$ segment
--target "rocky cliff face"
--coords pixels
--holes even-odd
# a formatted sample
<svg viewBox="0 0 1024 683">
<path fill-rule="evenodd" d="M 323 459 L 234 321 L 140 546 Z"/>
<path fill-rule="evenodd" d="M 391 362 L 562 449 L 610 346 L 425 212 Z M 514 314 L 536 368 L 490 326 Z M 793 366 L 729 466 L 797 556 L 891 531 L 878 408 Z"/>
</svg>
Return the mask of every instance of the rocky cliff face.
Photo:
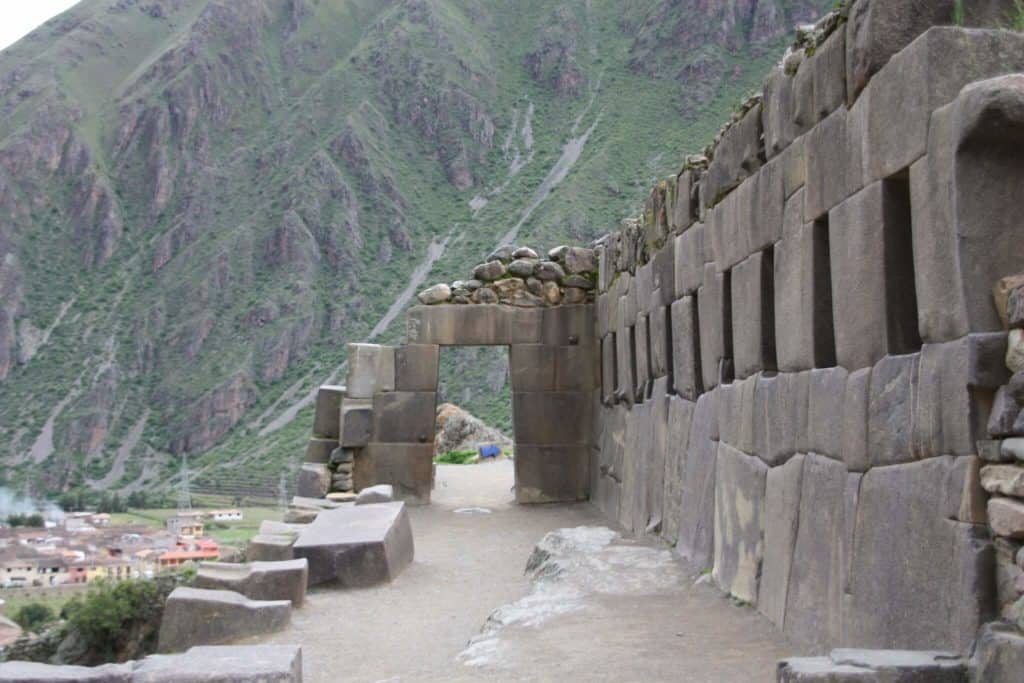
<svg viewBox="0 0 1024 683">
<path fill-rule="evenodd" d="M 438 281 L 488 252 L 509 228 L 543 243 L 592 238 L 638 203 L 648 178 L 671 171 L 655 150 L 703 141 L 703 127 L 760 80 L 767 64 L 757 63 L 757 51 L 830 3 L 826 0 L 530 0 L 526 3 L 471 0 L 85 0 L 0 54 L 0 384 L 0 459 L 5 479 L 50 494 L 119 472 L 118 486 L 157 487 L 167 482 L 181 453 L 204 454 L 195 461 L 199 479 L 231 462 L 274 487 L 283 463 L 298 461 L 302 430 L 287 430 L 307 391 L 343 363 L 344 341 L 400 335 L 402 294 L 417 267 Z"/>
</svg>

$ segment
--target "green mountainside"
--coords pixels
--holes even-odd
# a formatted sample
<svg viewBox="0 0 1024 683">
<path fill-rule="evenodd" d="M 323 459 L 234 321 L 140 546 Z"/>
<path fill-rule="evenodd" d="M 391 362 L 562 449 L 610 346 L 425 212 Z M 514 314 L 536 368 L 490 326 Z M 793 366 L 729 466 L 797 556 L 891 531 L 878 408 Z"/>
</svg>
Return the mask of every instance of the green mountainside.
<svg viewBox="0 0 1024 683">
<path fill-rule="evenodd" d="M 652 181 L 677 170 L 684 154 L 702 149 L 740 100 L 759 85 L 797 23 L 817 18 L 833 0 L 85 0 L 0 54 L 0 483 L 41 495 L 84 488 L 151 491 L 172 486 L 186 453 L 195 488 L 271 492 L 290 480 L 310 426 L 310 390 L 342 376 L 346 341 L 396 342 L 402 337 L 403 310 L 421 283 L 454 279 L 506 237 L 538 247 L 592 240 L 638 209 Z M 491 349 L 446 352 L 443 394 L 498 425 L 509 426 L 503 358 Z"/>
</svg>

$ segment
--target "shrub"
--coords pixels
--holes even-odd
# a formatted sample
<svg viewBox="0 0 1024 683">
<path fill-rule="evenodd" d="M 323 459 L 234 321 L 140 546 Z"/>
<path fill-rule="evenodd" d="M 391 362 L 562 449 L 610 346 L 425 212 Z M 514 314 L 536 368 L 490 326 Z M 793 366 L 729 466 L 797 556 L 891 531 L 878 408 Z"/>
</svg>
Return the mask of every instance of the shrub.
<svg viewBox="0 0 1024 683">
<path fill-rule="evenodd" d="M 25 605 L 12 615 L 12 620 L 16 622 L 22 629 L 28 632 L 38 632 L 41 626 L 48 624 L 56 618 L 56 615 L 50 607 L 41 603 L 33 602 Z"/>
<path fill-rule="evenodd" d="M 472 463 L 477 458 L 477 453 L 471 449 L 464 451 L 449 451 L 437 457 L 434 461 L 439 464 L 451 464 L 460 465 Z"/>
</svg>

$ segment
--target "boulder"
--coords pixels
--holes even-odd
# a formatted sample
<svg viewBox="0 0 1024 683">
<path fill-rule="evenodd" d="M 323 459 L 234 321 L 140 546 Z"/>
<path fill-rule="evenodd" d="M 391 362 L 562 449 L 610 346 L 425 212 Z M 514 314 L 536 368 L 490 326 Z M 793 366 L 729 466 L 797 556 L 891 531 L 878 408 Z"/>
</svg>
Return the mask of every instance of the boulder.
<svg viewBox="0 0 1024 683">
<path fill-rule="evenodd" d="M 523 246 L 515 249 L 512 253 L 512 259 L 535 259 L 539 258 L 538 252 L 529 247 Z"/>
<path fill-rule="evenodd" d="M 570 247 L 563 255 L 563 262 L 567 273 L 574 274 L 579 274 L 593 272 L 597 271 L 598 266 L 596 256 L 596 252 L 592 249 L 576 247 Z"/>
<path fill-rule="evenodd" d="M 982 467 L 980 473 L 981 486 L 990 493 L 1024 498 L 1024 467 L 1012 464 L 1000 465 L 996 464 Z"/>
<path fill-rule="evenodd" d="M 304 558 L 295 560 L 270 562 L 253 562 L 245 564 L 235 564 L 216 562 L 204 562 L 200 564 L 195 583 L 197 588 L 228 590 L 239 593 L 252 600 L 289 600 L 294 608 L 303 604 L 308 580 L 308 563 Z"/>
<path fill-rule="evenodd" d="M 553 262 L 546 261 L 538 264 L 534 270 L 534 276 L 543 281 L 561 281 L 565 276 L 565 271 L 560 264 Z"/>
<path fill-rule="evenodd" d="M 508 267 L 509 274 L 525 279 L 530 277 L 533 275 L 536 265 L 536 261 L 526 258 L 516 258 Z"/>
<path fill-rule="evenodd" d="M 362 505 L 394 502 L 394 491 L 392 485 L 382 484 L 373 486 L 368 487 L 359 492 L 355 500 L 355 505 Z"/>
<path fill-rule="evenodd" d="M 486 263 L 480 264 L 475 267 L 473 271 L 474 278 L 483 282 L 492 282 L 497 280 L 506 274 L 507 270 L 507 266 L 501 261 L 497 260 L 493 260 Z"/>
<path fill-rule="evenodd" d="M 414 558 L 414 543 L 405 504 L 400 502 L 369 505 L 347 506 L 321 512 L 310 525 L 302 530 L 293 548 L 295 556 L 309 560 L 309 585 L 334 584 L 348 588 L 365 587 L 393 580 Z"/>
<path fill-rule="evenodd" d="M 216 645 L 247 637 L 272 633 L 285 629 L 290 622 L 291 604 L 289 600 L 261 601 L 250 600 L 242 595 L 231 591 L 183 587 L 178 587 L 168 597 L 160 627 L 158 650 L 162 652 L 177 652 L 186 650 L 195 645 Z"/>
<path fill-rule="evenodd" d="M 1024 539 L 1024 502 L 1004 497 L 994 497 L 989 500 L 987 508 L 989 524 L 993 532 L 1000 536 L 1013 539 Z"/>
<path fill-rule="evenodd" d="M 433 305 L 443 303 L 449 301 L 452 296 L 452 289 L 447 284 L 441 283 L 432 286 L 420 292 L 417 296 L 420 302 L 426 305 Z"/>
</svg>

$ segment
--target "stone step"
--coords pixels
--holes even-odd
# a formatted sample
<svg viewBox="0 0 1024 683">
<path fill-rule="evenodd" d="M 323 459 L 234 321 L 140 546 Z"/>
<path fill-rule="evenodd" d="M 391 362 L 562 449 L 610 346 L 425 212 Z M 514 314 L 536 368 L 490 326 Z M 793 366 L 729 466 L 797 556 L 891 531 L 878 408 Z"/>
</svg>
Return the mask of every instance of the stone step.
<svg viewBox="0 0 1024 683">
<path fill-rule="evenodd" d="M 243 564 L 237 564 L 217 562 L 204 562 L 200 564 L 195 583 L 197 588 L 220 589 L 237 592 L 252 600 L 290 600 L 293 607 L 298 607 L 303 603 L 306 591 L 308 578 L 308 562 L 304 559 L 281 561 L 260 561 Z"/>
<path fill-rule="evenodd" d="M 251 600 L 240 594 L 232 591 L 185 587 L 178 587 L 168 596 L 160 629 L 158 651 L 163 652 L 180 652 L 197 645 L 212 645 L 228 643 L 241 638 L 281 631 L 290 623 L 291 602 L 287 600 L 261 601 Z"/>
<path fill-rule="evenodd" d="M 150 656 L 141 661 L 90 667 L 45 664 L 30 662 L 0 662 L 0 683 L 46 683 L 68 681 L 91 683 L 193 683 L 200 680 L 206 683 L 302 683 L 301 647 L 294 645 L 260 645 L 256 646 L 196 646 L 181 654 Z"/>
<path fill-rule="evenodd" d="M 777 670 L 777 682 L 782 683 L 911 683 L 926 680 L 930 683 L 968 683 L 966 663 L 954 653 L 934 651 L 834 649 L 828 656 L 791 658 L 780 661 Z"/>
<path fill-rule="evenodd" d="M 346 587 L 364 587 L 393 580 L 414 558 L 414 546 L 411 528 L 405 505 L 402 501 L 369 505 L 350 505 L 323 511 L 301 531 L 293 549 L 295 557 L 309 559 L 309 585 L 317 585 L 331 583 Z"/>
</svg>

